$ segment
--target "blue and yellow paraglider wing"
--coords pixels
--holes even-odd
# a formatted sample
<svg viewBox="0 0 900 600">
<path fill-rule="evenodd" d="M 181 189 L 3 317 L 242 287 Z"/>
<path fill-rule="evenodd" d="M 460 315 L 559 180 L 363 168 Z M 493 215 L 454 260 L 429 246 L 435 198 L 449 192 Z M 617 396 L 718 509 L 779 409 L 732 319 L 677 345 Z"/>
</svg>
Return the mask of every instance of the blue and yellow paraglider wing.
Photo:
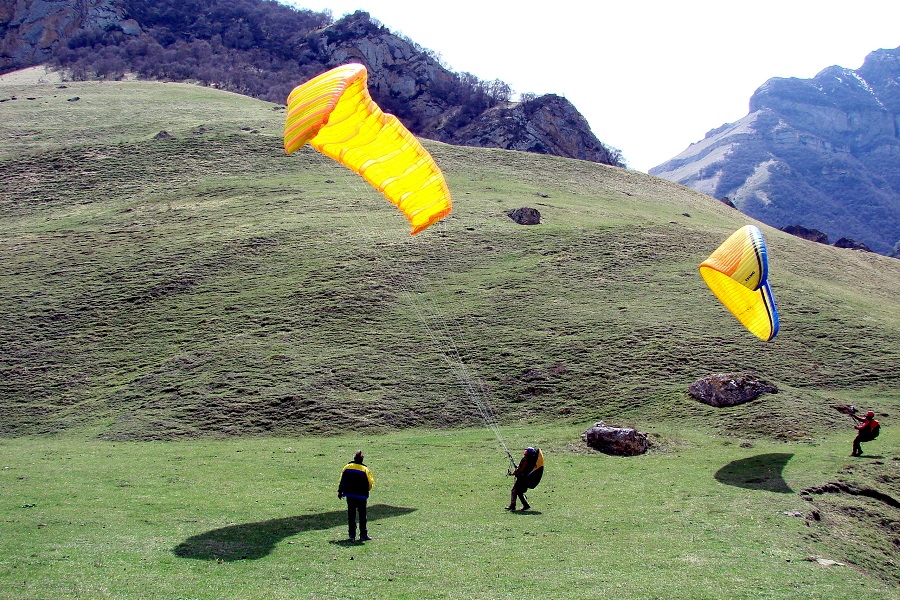
<svg viewBox="0 0 900 600">
<path fill-rule="evenodd" d="M 767 250 L 761 233 L 757 227 L 748 224 L 734 233 L 699 266 L 700 273 L 709 288 L 729 311 L 751 332 L 764 341 L 770 341 L 777 334 L 779 326 L 777 310 L 768 280 Z"/>
</svg>

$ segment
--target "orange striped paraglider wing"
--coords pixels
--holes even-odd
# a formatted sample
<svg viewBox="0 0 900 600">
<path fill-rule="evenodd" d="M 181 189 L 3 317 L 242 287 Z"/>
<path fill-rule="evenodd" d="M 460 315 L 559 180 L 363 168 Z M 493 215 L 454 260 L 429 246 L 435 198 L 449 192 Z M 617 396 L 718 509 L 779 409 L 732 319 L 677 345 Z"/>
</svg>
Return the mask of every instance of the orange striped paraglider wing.
<svg viewBox="0 0 900 600">
<path fill-rule="evenodd" d="M 417 234 L 450 213 L 452 204 L 449 189 L 442 172 L 429 153 L 395 116 L 384 113 L 370 97 L 367 86 L 367 71 L 363 65 L 354 63 L 337 67 L 295 88 L 289 96 L 284 134 L 284 148 L 289 155 L 307 143 L 320 152 L 351 169 L 378 190 L 406 216 L 412 227 L 411 234 Z"/>
</svg>

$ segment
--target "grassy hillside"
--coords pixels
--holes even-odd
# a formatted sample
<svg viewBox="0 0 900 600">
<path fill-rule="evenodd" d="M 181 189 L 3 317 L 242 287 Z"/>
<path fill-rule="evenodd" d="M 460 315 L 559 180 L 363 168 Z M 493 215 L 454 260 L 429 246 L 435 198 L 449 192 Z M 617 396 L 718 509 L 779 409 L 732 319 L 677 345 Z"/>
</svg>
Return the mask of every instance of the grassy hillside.
<svg viewBox="0 0 900 600">
<path fill-rule="evenodd" d="M 90 425 L 104 438 L 133 440 L 216 434 L 329 432 L 480 423 L 471 398 L 454 375 L 456 351 L 503 422 L 519 419 L 670 418 L 711 421 L 714 426 L 797 439 L 845 422 L 827 404 L 845 395 L 860 400 L 899 395 L 900 261 L 812 244 L 760 225 L 769 244 L 771 280 L 781 313 L 782 333 L 769 345 L 755 340 L 720 306 L 697 275 L 697 264 L 748 218 L 706 196 L 646 175 L 584 162 L 509 152 L 428 144 L 454 191 L 454 213 L 441 224 L 412 239 L 401 216 L 357 176 L 309 149 L 288 157 L 281 148 L 282 109 L 241 96 L 180 84 L 96 83 L 2 87 L 0 225 L 2 377 L 0 381 L 0 434 L 43 433 Z M 753 371 L 781 389 L 753 407 L 710 415 L 685 397 L 685 388 L 698 377 L 717 371 Z M 519 227 L 504 212 L 518 206 L 535 206 L 545 218 L 541 226 Z"/>
<path fill-rule="evenodd" d="M 273 597 L 335 594 L 346 560 L 360 559 L 359 593 L 422 598 L 447 585 L 468 597 L 571 597 L 572 585 L 620 587 L 617 597 L 864 597 L 895 585 L 900 464 L 892 417 L 900 407 L 900 261 L 806 242 L 760 224 L 769 246 L 771 280 L 781 315 L 781 333 L 768 345 L 748 334 L 705 288 L 696 267 L 722 240 L 749 219 L 711 198 L 643 174 L 578 161 L 427 143 L 449 179 L 455 203 L 451 217 L 414 238 L 398 212 L 353 174 L 308 149 L 287 157 L 281 147 L 282 107 L 186 84 L 93 83 L 0 86 L 0 394 L 0 455 L 4 485 L 0 513 L 8 526 L 0 559 L 0 591 L 15 597 L 110 596 Z M 340 506 L 322 505 L 333 484 L 335 460 L 359 445 L 370 449 L 388 484 L 379 488 L 388 542 L 361 550 L 340 545 Z M 540 519 L 520 528 L 491 514 L 507 493 L 497 441 L 484 431 L 479 406 L 493 410 L 511 444 L 539 443 L 553 460 Z M 753 372 L 781 390 L 733 409 L 712 409 L 687 398 L 685 388 L 700 376 L 719 371 Z M 656 444 L 650 456 L 614 464 L 578 444 L 579 432 L 598 419 L 650 431 Z M 876 409 L 886 427 L 864 461 L 849 462 L 850 423 L 831 406 L 839 401 Z M 814 555 L 840 559 L 881 579 L 874 588 L 802 560 Z M 410 464 L 448 464 L 469 453 L 473 462 L 443 496 L 421 492 L 446 486 L 446 468 L 413 475 Z M 545 220 L 539 227 L 516 226 L 505 213 L 520 206 L 536 206 Z M 503 573 L 525 563 L 547 576 L 522 582 Z M 643 559 L 617 563 L 623 541 Z M 289 474 L 296 452 L 305 471 L 296 482 Z M 247 448 L 255 453 L 249 461 L 224 459 Z M 247 579 L 268 582 L 250 594 Z"/>
</svg>

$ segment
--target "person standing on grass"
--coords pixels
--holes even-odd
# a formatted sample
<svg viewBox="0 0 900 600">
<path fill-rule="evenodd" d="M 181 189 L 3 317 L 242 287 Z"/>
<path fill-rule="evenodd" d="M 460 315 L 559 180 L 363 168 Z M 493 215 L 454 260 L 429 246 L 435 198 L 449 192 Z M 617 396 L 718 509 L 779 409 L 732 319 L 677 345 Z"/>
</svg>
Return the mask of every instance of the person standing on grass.
<svg viewBox="0 0 900 600">
<path fill-rule="evenodd" d="M 338 492 L 338 499 L 346 498 L 348 510 L 348 521 L 349 541 L 354 542 L 356 538 L 356 518 L 358 513 L 359 521 L 360 541 L 366 541 L 371 540 L 367 532 L 367 500 L 374 483 L 374 475 L 363 462 L 364 456 L 362 451 L 356 451 L 353 460 L 342 469 Z"/>
<path fill-rule="evenodd" d="M 543 471 L 543 455 L 540 450 L 532 447 L 527 447 L 524 452 L 523 457 L 519 464 L 514 471 L 507 473 L 516 477 L 515 482 L 511 490 L 511 498 L 510 503 L 505 510 L 516 511 L 516 498 L 521 499 L 523 511 L 530 508 L 524 494 L 530 488 L 536 487 L 542 477 Z"/>
<path fill-rule="evenodd" d="M 878 421 L 874 419 L 875 415 L 874 411 L 868 411 L 863 418 L 851 412 L 850 416 L 861 424 L 854 426 L 858 433 L 856 437 L 853 441 L 853 448 L 851 456 L 855 457 L 862 456 L 861 442 L 866 442 L 874 440 L 878 435 L 880 425 Z"/>
</svg>

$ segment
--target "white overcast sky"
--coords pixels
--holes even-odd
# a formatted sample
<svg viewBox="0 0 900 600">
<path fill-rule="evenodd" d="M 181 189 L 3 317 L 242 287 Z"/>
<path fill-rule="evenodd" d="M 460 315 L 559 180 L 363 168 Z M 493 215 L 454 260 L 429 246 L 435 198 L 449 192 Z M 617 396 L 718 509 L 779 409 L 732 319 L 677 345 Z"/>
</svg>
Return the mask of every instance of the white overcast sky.
<svg viewBox="0 0 900 600">
<path fill-rule="evenodd" d="M 871 50 L 900 47 L 900 0 L 858 0 L 850 2 L 791 0 L 755 0 L 743 3 L 723 0 L 558 0 L 554 2 L 473 0 L 280 0 L 285 3 L 317 11 L 330 9 L 336 19 L 361 9 L 390 29 L 439 54 L 452 71 L 470 73 L 484 80 L 502 79 L 516 92 L 554 93 L 569 99 L 589 123 L 593 132 L 605 144 L 620 149 L 630 169 L 645 171 L 673 157 L 714 128 L 746 116 L 751 94 L 770 77 L 810 78 L 831 64 L 857 70 Z"/>
</svg>

